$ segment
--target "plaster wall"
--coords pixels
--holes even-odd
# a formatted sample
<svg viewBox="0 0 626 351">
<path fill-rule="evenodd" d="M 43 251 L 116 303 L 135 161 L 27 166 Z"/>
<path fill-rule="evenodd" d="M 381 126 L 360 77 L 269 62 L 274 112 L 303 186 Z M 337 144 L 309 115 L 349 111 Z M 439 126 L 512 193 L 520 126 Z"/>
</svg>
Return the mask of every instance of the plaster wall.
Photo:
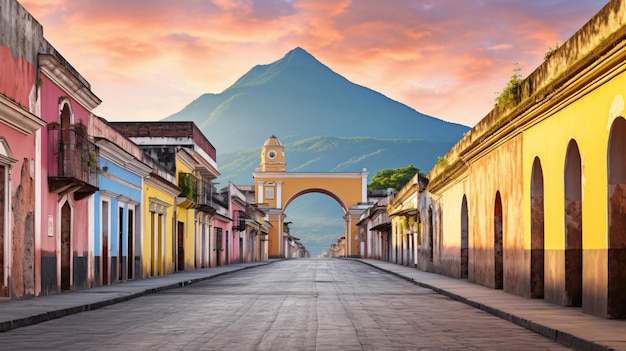
<svg viewBox="0 0 626 351">
<path fill-rule="evenodd" d="M 579 98 L 547 119 L 524 132 L 524 192 L 529 195 L 532 164 L 535 157 L 540 158 L 543 169 L 545 195 L 545 248 L 546 262 L 545 283 L 546 287 L 545 298 L 552 303 L 562 305 L 566 299 L 564 295 L 565 263 L 563 253 L 565 249 L 564 206 L 564 190 L 563 186 L 565 158 L 568 142 L 575 139 L 580 151 L 582 171 L 583 295 L 583 311 L 600 316 L 606 314 L 608 279 L 607 273 L 608 261 L 608 226 L 607 149 L 610 128 L 615 119 L 624 115 L 624 97 L 626 93 L 626 74 L 622 73 L 591 92 Z M 527 195 L 524 199 L 524 223 L 530 223 L 530 200 Z M 525 225 L 525 248 L 530 248 L 530 225 Z"/>
<path fill-rule="evenodd" d="M 440 228 L 444 234 L 440 237 L 436 236 L 437 245 L 434 245 L 438 253 L 434 255 L 436 263 L 435 271 L 448 276 L 460 278 L 461 272 L 461 208 L 464 194 L 467 196 L 469 206 L 469 197 L 471 188 L 469 180 L 466 174 L 440 194 L 427 194 L 431 197 L 432 205 L 440 210 L 435 213 L 441 212 L 441 216 L 433 216 L 435 228 Z M 421 244 L 419 249 L 424 253 L 419 256 L 428 257 L 428 245 Z M 425 215 L 427 215 L 429 211 L 421 211 L 422 219 L 422 223 L 426 223 L 426 230 L 428 230 L 428 220 Z M 469 235 L 471 240 L 474 233 L 470 227 Z M 422 240 L 428 240 L 428 238 L 424 239 L 424 235 L 422 232 Z M 422 266 L 426 262 L 422 260 Z M 472 212 L 469 208 L 467 212 Z M 470 250 L 474 249 L 470 245 Z"/>
<path fill-rule="evenodd" d="M 469 280 L 490 287 L 496 287 L 494 251 L 494 216 L 496 195 L 499 191 L 502 202 L 503 246 L 503 290 L 519 294 L 525 285 L 527 279 L 523 262 L 523 246 L 522 175 L 522 136 L 519 135 L 494 149 L 470 165 L 470 187 L 471 191 L 467 197 L 469 210 L 473 214 L 469 217 L 470 237 L 470 259 Z M 451 214 L 460 222 L 460 212 L 461 198 L 455 197 L 457 204 Z M 460 233 L 460 227 L 452 229 L 454 234 Z"/>
</svg>

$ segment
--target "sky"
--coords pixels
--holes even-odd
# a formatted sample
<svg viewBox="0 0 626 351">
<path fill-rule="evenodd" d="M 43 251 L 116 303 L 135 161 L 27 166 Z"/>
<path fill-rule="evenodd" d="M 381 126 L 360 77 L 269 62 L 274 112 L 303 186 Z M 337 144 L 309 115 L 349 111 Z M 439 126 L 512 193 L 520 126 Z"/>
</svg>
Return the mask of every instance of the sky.
<svg viewBox="0 0 626 351">
<path fill-rule="evenodd" d="M 493 108 L 495 99 L 518 66 L 523 77 L 527 76 L 543 61 L 545 53 L 563 43 L 605 5 L 607 0 L 181 0 L 20 0 L 21 4 L 43 25 L 46 39 L 90 82 L 92 90 L 103 102 L 93 113 L 112 121 L 156 121 L 175 113 L 204 93 L 220 93 L 257 64 L 267 64 L 278 60 L 295 47 L 302 47 L 327 66 L 356 84 L 365 86 L 424 113 L 444 120 L 473 126 Z"/>
</svg>

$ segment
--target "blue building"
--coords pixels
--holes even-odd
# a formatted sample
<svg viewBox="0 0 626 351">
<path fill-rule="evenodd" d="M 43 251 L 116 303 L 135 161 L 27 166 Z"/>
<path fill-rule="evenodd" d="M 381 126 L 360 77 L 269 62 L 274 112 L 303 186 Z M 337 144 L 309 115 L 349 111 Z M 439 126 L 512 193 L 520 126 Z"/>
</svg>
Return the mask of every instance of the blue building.
<svg viewBox="0 0 626 351">
<path fill-rule="evenodd" d="M 95 192 L 94 201 L 93 270 L 95 285 L 106 285 L 141 277 L 142 227 L 142 203 L 143 179 L 149 175 L 151 168 L 142 161 L 143 155 L 141 149 L 110 127 L 105 120 L 95 117 L 92 125 L 94 139 L 99 151 L 98 161 L 99 167 L 99 191 Z"/>
</svg>

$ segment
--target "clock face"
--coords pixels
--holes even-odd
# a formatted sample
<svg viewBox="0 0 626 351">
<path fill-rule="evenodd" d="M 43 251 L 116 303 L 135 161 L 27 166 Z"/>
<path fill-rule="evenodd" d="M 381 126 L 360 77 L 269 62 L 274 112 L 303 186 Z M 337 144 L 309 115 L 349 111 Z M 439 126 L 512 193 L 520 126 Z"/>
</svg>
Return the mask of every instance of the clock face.
<svg viewBox="0 0 626 351">
<path fill-rule="evenodd" d="M 277 155 L 276 151 L 274 150 L 270 150 L 267 154 L 268 158 L 270 159 L 274 159 Z"/>
</svg>

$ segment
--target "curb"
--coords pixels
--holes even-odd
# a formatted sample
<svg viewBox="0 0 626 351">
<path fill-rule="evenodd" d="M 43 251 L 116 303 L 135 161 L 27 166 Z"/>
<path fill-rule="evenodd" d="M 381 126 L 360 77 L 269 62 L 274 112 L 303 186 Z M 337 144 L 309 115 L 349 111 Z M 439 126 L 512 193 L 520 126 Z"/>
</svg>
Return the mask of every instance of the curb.
<svg viewBox="0 0 626 351">
<path fill-rule="evenodd" d="M 462 296 L 423 282 L 417 281 L 413 279 L 396 272 L 388 270 L 367 262 L 357 259 L 351 259 L 353 260 L 372 267 L 401 278 L 421 287 L 426 288 L 445 296 L 486 312 L 502 319 L 506 320 L 561 344 L 572 349 L 590 351 L 617 351 L 616 349 L 605 346 L 556 329 L 536 322 L 531 321 L 487 305 L 474 301 Z"/>
<path fill-rule="evenodd" d="M 102 301 L 70 307 L 63 308 L 56 310 L 41 313 L 0 323 L 0 333 L 19 328 L 29 326 L 51 320 L 78 313 L 94 310 L 122 302 L 125 302 L 140 297 L 168 290 L 179 288 L 199 282 L 208 280 L 217 277 L 248 269 L 254 268 L 271 264 L 281 260 L 273 260 L 275 261 L 266 262 L 255 265 L 243 267 L 202 277 L 186 280 L 171 284 L 150 288 L 123 296 L 113 298 Z M 90 289 L 84 289 L 79 291 L 87 292 Z"/>
</svg>

